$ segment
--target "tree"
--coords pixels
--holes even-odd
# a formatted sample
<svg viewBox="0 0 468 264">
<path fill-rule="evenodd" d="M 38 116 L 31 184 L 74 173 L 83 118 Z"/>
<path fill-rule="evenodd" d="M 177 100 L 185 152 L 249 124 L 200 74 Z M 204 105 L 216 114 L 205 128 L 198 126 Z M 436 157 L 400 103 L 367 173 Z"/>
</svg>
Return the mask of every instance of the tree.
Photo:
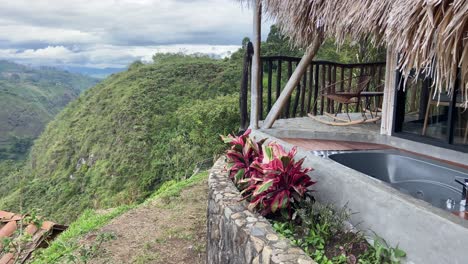
<svg viewBox="0 0 468 264">
<path fill-rule="evenodd" d="M 364 38 L 358 42 L 349 40 L 344 41 L 342 45 L 338 46 L 334 38 L 327 38 L 321 46 L 314 60 L 325 60 L 344 63 L 361 63 L 368 62 L 385 61 L 386 49 L 381 46 L 375 47 L 369 38 Z M 289 38 L 284 36 L 276 25 L 272 25 L 266 41 L 262 43 L 262 55 L 267 56 L 278 56 L 276 55 L 301 57 L 304 53 L 304 49 L 295 47 L 289 42 Z"/>
<path fill-rule="evenodd" d="M 262 43 L 261 51 L 262 49 L 262 55 L 267 56 L 273 56 L 278 55 L 289 56 L 300 57 L 304 54 L 304 50 L 292 46 L 289 41 L 289 38 L 284 36 L 276 25 L 272 25 L 266 41 Z"/>
</svg>

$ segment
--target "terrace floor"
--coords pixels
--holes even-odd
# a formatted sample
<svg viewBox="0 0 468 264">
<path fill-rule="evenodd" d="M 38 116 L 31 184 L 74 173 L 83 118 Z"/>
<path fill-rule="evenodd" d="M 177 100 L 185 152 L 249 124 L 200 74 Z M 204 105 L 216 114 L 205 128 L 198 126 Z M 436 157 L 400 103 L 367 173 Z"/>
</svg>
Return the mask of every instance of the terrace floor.
<svg viewBox="0 0 468 264">
<path fill-rule="evenodd" d="M 280 119 L 273 124 L 272 129 L 284 129 L 307 130 L 319 132 L 341 132 L 345 131 L 348 133 L 363 133 L 365 134 L 370 133 L 375 134 L 379 134 L 380 130 L 380 121 L 373 123 L 364 123 L 355 125 L 343 126 L 335 126 L 324 124 L 313 119 L 309 117 L 302 117 L 298 118 Z M 351 113 L 350 115 L 353 120 L 359 119 L 361 114 L 357 113 Z M 330 121 L 330 118 L 322 116 L 317 117 Z"/>
<path fill-rule="evenodd" d="M 387 149 L 392 148 L 386 145 L 370 143 L 335 140 L 320 140 L 316 139 L 294 138 L 280 138 L 280 139 L 293 145 L 301 147 L 307 150 L 314 151 L 325 151 L 332 150 L 336 151 L 357 150 L 366 150 Z"/>
<path fill-rule="evenodd" d="M 309 117 L 297 117 L 299 118 L 280 119 L 275 122 L 272 128 L 266 129 L 259 129 L 259 131 L 274 137 L 285 141 L 293 145 L 299 146 L 309 151 L 327 151 L 366 150 L 394 148 L 411 152 L 417 152 L 417 154 L 440 160 L 445 160 L 463 167 L 467 165 L 468 154 L 422 143 L 391 136 L 380 134 L 380 122 L 372 123 L 364 123 L 355 125 L 343 126 L 335 126 L 324 124 Z M 359 113 L 351 113 L 352 119 L 360 118 Z"/>
<path fill-rule="evenodd" d="M 300 117 L 298 118 L 280 119 L 275 122 L 272 128 L 268 129 L 260 129 L 264 132 L 278 138 L 292 139 L 297 138 L 321 140 L 348 141 L 352 142 L 383 143 L 376 139 L 380 137 L 380 122 L 372 123 L 364 123 L 356 125 L 342 126 L 335 126 L 324 124 L 309 117 Z M 365 149 L 374 149 L 375 146 L 371 147 L 365 144 L 358 145 L 349 143 L 343 143 L 339 148 L 333 147 L 333 150 Z M 324 142 L 314 142 L 325 148 L 324 150 L 331 148 L 331 142 L 322 141 Z M 355 116 L 352 116 L 353 119 L 359 117 Z M 308 148 L 312 147 L 309 143 Z"/>
</svg>

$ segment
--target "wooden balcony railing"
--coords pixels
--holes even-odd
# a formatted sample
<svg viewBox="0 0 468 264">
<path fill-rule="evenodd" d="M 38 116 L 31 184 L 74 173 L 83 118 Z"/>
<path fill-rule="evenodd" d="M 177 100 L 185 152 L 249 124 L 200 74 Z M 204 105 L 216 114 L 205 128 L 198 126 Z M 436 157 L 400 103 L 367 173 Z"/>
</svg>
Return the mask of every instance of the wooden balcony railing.
<svg viewBox="0 0 468 264">
<path fill-rule="evenodd" d="M 382 91 L 383 87 L 385 71 L 385 62 L 345 64 L 327 61 L 311 61 L 307 71 L 304 74 L 296 88 L 289 98 L 280 118 L 290 118 L 306 116 L 309 112 L 315 115 L 321 115 L 324 111 L 332 113 L 335 111 L 335 104 L 333 100 L 323 98 L 320 91 L 326 88 L 328 93 L 333 92 L 344 92 L 356 82 L 359 78 L 351 78 L 369 74 L 371 78 L 370 84 L 366 91 Z M 261 80 L 259 90 L 259 119 L 262 120 L 270 110 L 301 59 L 300 57 L 278 56 L 262 56 L 260 65 L 261 71 L 260 78 Z M 241 129 L 243 130 L 248 127 L 248 120 L 249 88 L 253 48 L 249 42 L 246 50 L 240 95 Z M 349 111 L 358 111 L 357 108 Z"/>
</svg>

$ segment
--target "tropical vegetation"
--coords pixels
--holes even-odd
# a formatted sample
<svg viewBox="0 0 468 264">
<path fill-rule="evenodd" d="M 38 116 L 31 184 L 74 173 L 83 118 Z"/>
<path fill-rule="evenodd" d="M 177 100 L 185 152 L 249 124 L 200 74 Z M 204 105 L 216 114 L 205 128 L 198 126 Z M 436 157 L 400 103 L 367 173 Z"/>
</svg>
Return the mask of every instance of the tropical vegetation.
<svg viewBox="0 0 468 264">
<path fill-rule="evenodd" d="M 168 180 L 188 178 L 198 171 L 208 167 L 216 156 L 223 152 L 224 145 L 215 139 L 218 135 L 237 131 L 239 122 L 238 99 L 242 62 L 245 51 L 243 47 L 226 59 L 215 59 L 200 55 L 166 54 L 155 54 L 152 63 L 133 62 L 127 71 L 115 74 L 83 93 L 58 114 L 36 141 L 28 155 L 30 140 L 17 142 L 17 149 L 24 149 L 23 155 L 29 157 L 23 163 L 9 162 L 0 165 L 0 175 L 3 183 L 0 189 L 0 208 L 13 211 L 39 209 L 38 213 L 61 223 L 70 223 L 87 209 L 116 207 L 121 205 L 141 202 Z M 265 54 L 279 54 L 291 49 L 289 55 L 300 55 L 301 51 L 292 49 L 274 27 L 262 49 Z M 323 58 L 338 52 L 331 41 Z M 48 89 L 58 91 L 51 85 L 66 82 L 50 77 Z M 274 202 L 285 202 L 280 195 Z"/>
<path fill-rule="evenodd" d="M 223 148 L 221 143 L 207 140 L 223 133 L 234 131 L 238 128 L 238 102 L 237 90 L 240 65 L 231 60 L 216 60 L 206 57 L 199 57 L 171 54 L 159 54 L 154 56 L 154 63 L 148 64 L 137 62 L 130 65 L 129 70 L 112 76 L 85 92 L 76 100 L 72 102 L 48 126 L 36 142 L 24 167 L 15 176 L 0 198 L 0 208 L 16 211 L 21 207 L 25 210 L 40 209 L 40 213 L 53 220 L 63 223 L 71 222 L 87 209 L 115 207 L 142 201 L 167 180 L 188 178 L 198 170 L 207 166 Z"/>
<path fill-rule="evenodd" d="M 405 252 L 397 247 L 391 247 L 381 238 L 376 235 L 373 239 L 373 244 L 369 243 L 363 234 L 348 227 L 350 214 L 346 207 L 338 209 L 332 205 L 322 204 L 314 200 L 311 187 L 315 183 L 308 174 L 312 168 L 302 168 L 304 158 L 295 162 L 296 149 L 294 148 L 287 153 L 282 146 L 274 142 L 265 145 L 265 139 L 258 141 L 249 136 L 251 131 L 247 130 L 244 134 L 237 136 L 232 135 L 222 136 L 223 142 L 229 145 L 226 154 L 228 174 L 233 182 L 238 188 L 241 194 L 249 203 L 249 209 L 256 211 L 269 219 L 277 232 L 290 240 L 292 244 L 301 248 L 319 264 L 347 263 L 376 264 L 397 264 L 406 256 Z"/>
<path fill-rule="evenodd" d="M 23 160 L 26 156 L 33 142 L 40 134 L 48 122 L 71 101 L 78 97 L 81 92 L 97 83 L 97 79 L 48 67 L 44 67 L 36 68 L 25 66 L 8 61 L 0 60 L 0 104 L 2 108 L 0 112 L 0 162 L 4 160 Z"/>
</svg>

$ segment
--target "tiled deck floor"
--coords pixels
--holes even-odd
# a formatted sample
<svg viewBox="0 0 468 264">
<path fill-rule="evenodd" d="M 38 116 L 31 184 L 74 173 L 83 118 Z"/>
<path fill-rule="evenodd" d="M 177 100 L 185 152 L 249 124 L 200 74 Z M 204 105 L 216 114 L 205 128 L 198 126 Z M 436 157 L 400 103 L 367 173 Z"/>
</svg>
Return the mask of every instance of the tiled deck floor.
<svg viewBox="0 0 468 264">
<path fill-rule="evenodd" d="M 322 150 L 335 150 L 339 151 L 344 150 L 367 150 L 384 149 L 388 149 L 392 148 L 386 145 L 358 142 L 345 141 L 329 140 L 305 139 L 301 138 L 281 138 L 281 140 L 302 148 L 313 151 Z"/>
<path fill-rule="evenodd" d="M 278 119 L 274 124 L 272 129 L 287 130 L 293 129 L 298 130 L 306 130 L 318 132 L 325 132 L 338 133 L 342 132 L 351 133 L 374 134 L 380 134 L 380 121 L 375 123 L 365 123 L 356 125 L 344 126 L 333 126 L 321 123 L 309 117 L 300 117 L 298 118 L 282 119 Z M 355 120 L 355 114 L 354 112 L 351 117 Z"/>
</svg>

